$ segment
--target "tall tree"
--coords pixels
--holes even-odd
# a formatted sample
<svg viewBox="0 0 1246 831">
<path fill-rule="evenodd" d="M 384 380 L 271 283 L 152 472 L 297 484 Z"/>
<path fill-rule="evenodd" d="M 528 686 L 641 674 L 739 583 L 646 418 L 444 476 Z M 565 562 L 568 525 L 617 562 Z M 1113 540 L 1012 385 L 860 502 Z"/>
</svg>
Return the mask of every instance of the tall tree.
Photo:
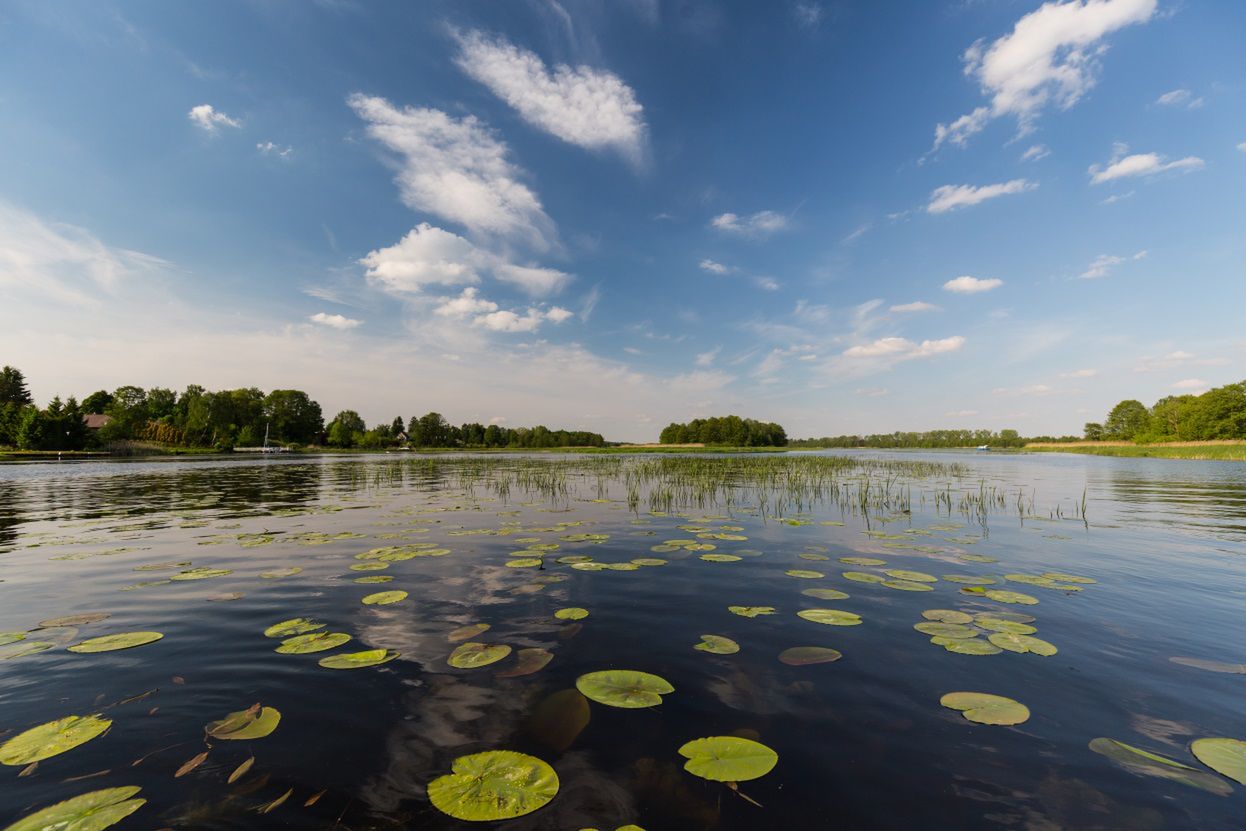
<svg viewBox="0 0 1246 831">
<path fill-rule="evenodd" d="M 274 390 L 265 397 L 263 405 L 264 416 L 269 425 L 270 435 L 281 440 L 306 444 L 313 443 L 317 438 L 324 427 L 321 406 L 301 390 Z"/>
<path fill-rule="evenodd" d="M 1117 404 L 1109 414 L 1104 424 L 1104 431 L 1106 436 L 1112 439 L 1128 441 L 1142 434 L 1147 428 L 1150 415 L 1146 407 L 1137 400 L 1124 400 Z"/>
<path fill-rule="evenodd" d="M 7 404 L 13 404 L 19 407 L 34 403 L 28 388 L 23 373 L 15 367 L 6 365 L 0 371 L 0 405 Z"/>
<path fill-rule="evenodd" d="M 327 440 L 331 446 L 343 448 L 351 447 L 361 440 L 366 430 L 365 422 L 354 410 L 345 410 L 338 413 L 329 425 Z"/>
</svg>

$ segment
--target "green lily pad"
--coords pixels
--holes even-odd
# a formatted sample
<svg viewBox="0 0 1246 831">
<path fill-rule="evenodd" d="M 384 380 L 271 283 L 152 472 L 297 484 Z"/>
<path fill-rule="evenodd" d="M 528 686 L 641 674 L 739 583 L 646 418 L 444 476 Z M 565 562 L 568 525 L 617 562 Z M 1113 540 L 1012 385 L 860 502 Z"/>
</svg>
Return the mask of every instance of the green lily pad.
<svg viewBox="0 0 1246 831">
<path fill-rule="evenodd" d="M 743 558 L 735 555 L 716 553 L 701 554 L 699 558 L 704 561 L 725 563 L 741 561 Z M 688 546 L 688 550 L 693 550 L 694 546 Z"/>
<path fill-rule="evenodd" d="M 507 670 L 495 673 L 498 678 L 510 678 L 530 675 L 542 669 L 552 660 L 553 656 L 548 650 L 541 648 L 527 648 L 516 651 L 517 660 L 514 666 Z"/>
<path fill-rule="evenodd" d="M 937 636 L 956 639 L 974 638 L 980 633 L 972 627 L 961 624 L 947 623 L 932 621 L 926 621 L 915 624 L 913 628 L 918 631 L 931 636 Z"/>
<path fill-rule="evenodd" d="M 1038 619 L 1032 615 L 1021 612 L 1002 610 L 978 612 L 974 615 L 975 621 L 979 621 L 987 619 L 1013 622 L 1025 624 L 1029 624 L 1034 622 Z"/>
<path fill-rule="evenodd" d="M 487 751 L 457 758 L 452 764 L 452 773 L 434 779 L 427 787 L 428 796 L 434 807 L 453 818 L 466 821 L 493 821 L 510 819 L 532 813 L 549 803 L 559 791 L 558 775 L 548 764 L 535 757 L 511 751 Z"/>
<path fill-rule="evenodd" d="M 1246 785 L 1246 742 L 1230 738 L 1201 738 L 1191 743 L 1191 752 L 1200 762 L 1220 774 L 1241 784 Z"/>
<path fill-rule="evenodd" d="M 35 654 L 55 648 L 57 644 L 53 642 L 45 641 L 21 641 L 11 645 L 10 649 L 0 650 L 0 660 L 10 660 Z"/>
<path fill-rule="evenodd" d="M 787 576 L 803 579 L 819 579 L 825 576 L 823 573 L 811 570 L 796 569 L 792 569 L 784 572 Z"/>
<path fill-rule="evenodd" d="M 1168 779 L 1219 795 L 1226 795 L 1232 792 L 1232 786 L 1217 776 L 1191 767 L 1158 754 L 1106 737 L 1100 737 L 1091 741 L 1088 746 L 1090 750 L 1109 759 L 1134 774 Z"/>
<path fill-rule="evenodd" d="M 207 579 L 226 576 L 233 572 L 229 569 L 216 569 L 205 567 L 201 567 L 184 571 L 171 576 L 169 579 L 175 581 L 187 581 Z"/>
<path fill-rule="evenodd" d="M 278 579 L 299 574 L 304 570 L 300 567 L 290 567 L 286 568 L 262 572 L 259 576 L 264 579 Z"/>
<path fill-rule="evenodd" d="M 344 644 L 351 640 L 351 635 L 343 633 L 318 632 L 309 634 L 298 635 L 284 640 L 274 651 L 284 654 L 306 654 L 324 651 L 335 648 Z"/>
<path fill-rule="evenodd" d="M 269 627 L 264 632 L 264 636 L 272 638 L 284 638 L 316 631 L 325 628 L 326 624 L 317 622 L 307 618 L 295 618 L 280 622 Z"/>
<path fill-rule="evenodd" d="M 38 628 L 52 628 L 78 626 L 83 626 L 102 621 L 110 617 L 110 613 L 82 613 L 45 620 L 38 623 Z"/>
<path fill-rule="evenodd" d="M 990 577 L 966 575 L 953 574 L 951 575 L 943 575 L 942 580 L 965 585 L 978 586 L 992 585 L 998 582 L 995 578 Z"/>
<path fill-rule="evenodd" d="M 101 735 L 110 728 L 112 721 L 99 715 L 80 716 L 72 715 L 28 729 L 0 745 L 0 763 L 7 765 L 23 766 L 56 756 L 81 745 Z"/>
<path fill-rule="evenodd" d="M 936 636 L 931 638 L 932 643 L 944 647 L 947 651 L 959 654 L 980 656 L 998 654 L 1003 651 L 998 647 L 984 640 L 973 638 L 950 638 L 943 636 Z"/>
<path fill-rule="evenodd" d="M 204 729 L 208 736 L 221 740 L 251 740 L 263 738 L 271 734 L 281 722 L 281 714 L 277 709 L 256 704 L 246 710 L 233 712 L 221 719 L 207 724 Z"/>
<path fill-rule="evenodd" d="M 827 609 L 805 609 L 796 614 L 803 619 L 820 624 L 843 626 L 852 626 L 861 624 L 862 620 L 858 614 L 839 610 Z"/>
<path fill-rule="evenodd" d="M 732 736 L 716 736 L 693 740 L 680 747 L 678 753 L 688 759 L 684 766 L 685 770 L 707 780 L 734 783 L 756 779 L 770 772 L 777 764 L 778 754 L 770 748 L 756 741 Z"/>
<path fill-rule="evenodd" d="M 388 562 L 376 561 L 366 561 L 350 565 L 349 569 L 353 571 L 371 571 L 388 569 L 390 565 Z"/>
<path fill-rule="evenodd" d="M 589 617 L 589 610 L 578 607 L 570 607 L 557 610 L 554 615 L 557 619 L 566 620 L 580 620 Z"/>
<path fill-rule="evenodd" d="M 734 614 L 748 618 L 752 618 L 763 615 L 771 615 L 776 613 L 775 607 L 763 606 L 729 606 L 728 610 Z"/>
<path fill-rule="evenodd" d="M 778 656 L 780 661 L 791 666 L 801 666 L 832 662 L 836 661 L 843 657 L 841 652 L 830 648 L 814 646 L 806 646 L 804 647 L 793 647 L 786 649 Z"/>
<path fill-rule="evenodd" d="M 518 558 L 506 561 L 505 566 L 511 568 L 531 568 L 540 566 L 543 561 L 539 558 Z"/>
<path fill-rule="evenodd" d="M 993 617 L 978 617 L 974 619 L 977 626 L 996 632 L 1002 632 L 1020 635 L 1030 635 L 1038 630 L 1029 624 Z"/>
<path fill-rule="evenodd" d="M 850 596 L 846 593 L 835 589 L 823 588 L 811 588 L 802 590 L 801 594 L 805 596 L 812 597 L 817 599 L 828 600 L 846 599 Z"/>
<path fill-rule="evenodd" d="M 399 590 L 394 590 L 390 591 L 380 592 L 365 596 L 361 601 L 365 605 L 388 605 L 400 602 L 408 597 L 408 592 Z"/>
<path fill-rule="evenodd" d="M 370 667 L 387 663 L 399 657 L 401 653 L 393 650 L 383 649 L 374 649 L 351 653 L 341 653 L 322 658 L 317 662 L 322 667 L 334 669 L 353 669 Z"/>
<path fill-rule="evenodd" d="M 848 571 L 841 574 L 844 578 L 855 582 L 870 583 L 880 583 L 884 582 L 885 578 L 879 575 L 871 573 L 852 571 Z"/>
<path fill-rule="evenodd" d="M 970 692 L 952 692 L 941 696 L 940 704 L 947 708 L 960 711 L 967 720 L 982 724 L 995 725 L 1015 725 L 1028 721 L 1031 712 L 1024 704 L 1007 697 L 984 693 Z"/>
<path fill-rule="evenodd" d="M 78 653 L 94 653 L 114 651 L 132 648 L 158 641 L 164 637 L 162 633 L 156 632 L 129 632 L 87 639 L 77 644 L 67 647 L 68 651 Z"/>
<path fill-rule="evenodd" d="M 986 597 L 997 602 L 1012 604 L 1027 605 L 1036 605 L 1039 601 L 1032 596 L 1022 593 L 1003 590 L 986 590 L 984 593 Z"/>
<path fill-rule="evenodd" d="M 1050 579 L 1067 583 L 1084 584 L 1097 584 L 1096 580 L 1088 577 L 1058 572 L 1047 572 L 1040 576 Z"/>
<path fill-rule="evenodd" d="M 1229 663 L 1211 660 L 1185 657 L 1170 657 L 1170 661 L 1177 664 L 1207 671 L 1230 674 L 1246 674 L 1246 664 Z"/>
<path fill-rule="evenodd" d="M 14 631 L 12 632 L 0 632 L 0 646 L 7 645 L 25 640 L 27 633 L 24 631 Z"/>
<path fill-rule="evenodd" d="M 453 630 L 446 636 L 448 641 L 452 643 L 456 643 L 468 640 L 483 633 L 491 628 L 490 624 L 481 622 L 462 626 Z"/>
<path fill-rule="evenodd" d="M 940 609 L 930 609 L 922 612 L 922 616 L 927 620 L 951 624 L 968 624 L 974 622 L 974 616 L 961 611 Z"/>
<path fill-rule="evenodd" d="M 488 665 L 501 660 L 509 655 L 513 649 L 508 645 L 502 644 L 489 644 L 478 642 L 467 642 L 459 645 L 450 655 L 447 660 L 451 666 L 462 669 L 472 669 Z"/>
<path fill-rule="evenodd" d="M 726 637 L 712 634 L 701 634 L 702 641 L 694 646 L 695 649 L 706 652 L 716 654 L 733 654 L 739 652 L 740 648 L 737 642 Z"/>
<path fill-rule="evenodd" d="M 851 556 L 839 558 L 839 562 L 850 565 L 865 566 L 878 566 L 885 565 L 887 561 L 877 558 Z"/>
<path fill-rule="evenodd" d="M 1031 653 L 1043 656 L 1055 655 L 1058 650 L 1053 644 L 1044 640 L 1028 635 L 1005 632 L 993 632 L 988 638 L 990 642 L 1003 649 L 1019 653 Z"/>
<path fill-rule="evenodd" d="M 637 566 L 652 567 L 662 566 L 666 565 L 670 561 L 660 558 L 636 558 L 629 561 Z"/>
<path fill-rule="evenodd" d="M 671 693 L 675 690 L 671 684 L 659 676 L 644 672 L 628 670 L 606 670 L 581 675 L 576 682 L 576 687 L 586 697 L 601 704 L 623 708 L 644 708 L 660 704 L 662 695 Z"/>
<path fill-rule="evenodd" d="M 382 584 L 392 582 L 394 578 L 388 575 L 370 575 L 361 577 L 354 578 L 352 582 L 359 584 Z"/>
<path fill-rule="evenodd" d="M 897 590 L 922 592 L 927 591 L 933 591 L 933 587 L 927 583 L 898 579 L 888 579 L 880 582 L 882 586 Z"/>
<path fill-rule="evenodd" d="M 923 572 L 899 569 L 886 569 L 883 573 L 895 579 L 913 582 L 930 583 L 937 582 L 939 578 Z"/>
<path fill-rule="evenodd" d="M 146 804 L 146 799 L 132 798 L 142 790 L 136 786 L 124 786 L 92 791 L 54 804 L 26 816 L 6 827 L 3 831 L 102 831 L 114 825 Z"/>
</svg>

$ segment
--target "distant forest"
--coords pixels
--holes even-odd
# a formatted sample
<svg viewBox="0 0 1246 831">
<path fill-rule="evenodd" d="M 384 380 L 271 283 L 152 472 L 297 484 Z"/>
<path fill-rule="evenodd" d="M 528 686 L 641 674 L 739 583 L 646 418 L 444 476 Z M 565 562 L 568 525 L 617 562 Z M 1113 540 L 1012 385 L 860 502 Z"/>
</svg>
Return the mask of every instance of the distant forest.
<svg viewBox="0 0 1246 831">
<path fill-rule="evenodd" d="M 27 450 L 78 450 L 113 447 L 131 443 L 151 443 L 171 447 L 228 449 L 261 445 L 267 436 L 271 444 L 373 449 L 407 446 L 423 448 L 544 448 L 605 445 L 602 435 L 584 431 L 551 430 L 543 426 L 512 428 L 474 423 L 451 425 L 436 411 L 406 421 L 401 417 L 369 427 L 355 410 L 342 410 L 326 425 L 320 405 L 301 390 L 275 390 L 266 394 L 257 388 L 211 391 L 192 384 L 179 394 L 170 389 L 123 386 L 113 391 L 96 391 L 82 400 L 54 398 L 45 408 L 36 407 L 21 371 L 8 365 L 0 371 L 0 445 Z"/>
<path fill-rule="evenodd" d="M 1123 400 L 1113 408 L 1102 423 L 1092 422 L 1084 426 L 1084 437 L 1088 440 L 1127 440 L 1142 443 L 1165 441 L 1194 441 L 1246 439 L 1246 381 L 1211 389 L 1199 395 L 1189 394 L 1162 398 L 1149 408 L 1137 400 Z"/>
<path fill-rule="evenodd" d="M 662 430 L 659 439 L 661 444 L 702 443 L 708 445 L 721 445 L 739 447 L 782 447 L 788 445 L 788 439 L 783 427 L 777 424 L 730 415 L 722 417 L 713 417 L 702 419 L 694 419 L 686 424 L 672 423 Z"/>
<path fill-rule="evenodd" d="M 1029 441 L 1074 441 L 1077 437 L 1050 438 L 1046 437 L 1032 439 L 1021 437 L 1016 430 L 1007 429 L 996 432 L 985 430 L 939 430 L 920 432 L 897 432 L 885 434 L 855 435 L 790 440 L 788 447 L 796 448 L 957 448 L 987 446 L 1001 448 L 1020 447 Z"/>
</svg>

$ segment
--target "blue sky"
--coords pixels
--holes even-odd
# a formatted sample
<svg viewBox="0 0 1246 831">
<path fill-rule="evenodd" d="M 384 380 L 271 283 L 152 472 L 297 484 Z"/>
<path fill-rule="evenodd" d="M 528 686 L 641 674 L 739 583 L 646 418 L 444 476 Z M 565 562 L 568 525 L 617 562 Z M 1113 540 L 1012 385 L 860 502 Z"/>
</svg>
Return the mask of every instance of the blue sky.
<svg viewBox="0 0 1246 831">
<path fill-rule="evenodd" d="M 370 422 L 438 410 L 452 420 L 592 429 L 617 439 L 652 439 L 666 422 L 728 412 L 781 422 L 796 436 L 950 427 L 1013 427 L 1025 433 L 1075 433 L 1123 397 L 1153 400 L 1246 377 L 1246 51 L 1246 5 L 1168 0 L 751 3 L 680 0 L 378 3 L 280 0 L 186 4 L 9 1 L 0 12 L 0 358 L 24 369 L 39 400 L 117 385 L 306 388 L 331 413 L 351 406 Z"/>
</svg>

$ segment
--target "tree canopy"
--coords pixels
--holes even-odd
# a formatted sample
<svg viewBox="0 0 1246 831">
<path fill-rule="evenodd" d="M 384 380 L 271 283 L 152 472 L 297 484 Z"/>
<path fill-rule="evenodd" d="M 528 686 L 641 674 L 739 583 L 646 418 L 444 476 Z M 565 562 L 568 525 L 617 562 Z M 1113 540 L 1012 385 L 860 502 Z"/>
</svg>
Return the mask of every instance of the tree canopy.
<svg viewBox="0 0 1246 831">
<path fill-rule="evenodd" d="M 696 443 L 742 447 L 780 447 L 788 445 L 788 439 L 783 427 L 775 423 L 764 422 L 732 415 L 721 417 L 713 417 L 702 419 L 694 419 L 686 424 L 672 423 L 663 429 L 659 438 L 661 444 L 675 444 Z"/>
</svg>

